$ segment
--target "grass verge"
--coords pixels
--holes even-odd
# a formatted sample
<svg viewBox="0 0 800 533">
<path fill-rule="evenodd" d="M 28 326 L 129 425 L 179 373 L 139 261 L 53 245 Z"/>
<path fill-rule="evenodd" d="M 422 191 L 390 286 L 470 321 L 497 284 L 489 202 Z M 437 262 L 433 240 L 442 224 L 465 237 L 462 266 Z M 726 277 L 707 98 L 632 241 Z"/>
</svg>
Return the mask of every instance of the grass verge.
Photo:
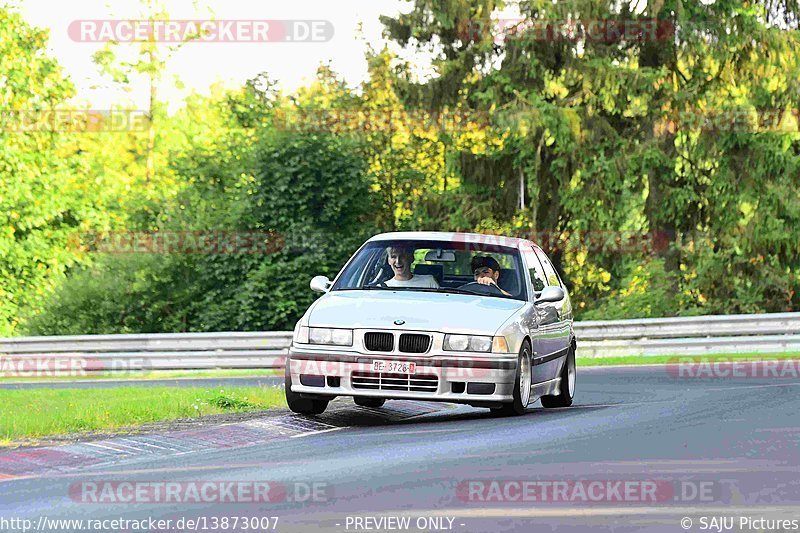
<svg viewBox="0 0 800 533">
<path fill-rule="evenodd" d="M 91 431 L 108 430 L 154 422 L 218 414 L 259 410 L 285 406 L 285 397 L 282 389 L 267 387 L 241 387 L 221 389 L 154 387 L 128 387 L 107 389 L 46 389 L 0 390 L 0 446 L 10 444 L 13 440 Z"/>
<path fill-rule="evenodd" d="M 593 366 L 661 364 L 682 362 L 711 362 L 767 360 L 800 360 L 800 352 L 778 353 L 754 353 L 721 354 L 695 355 L 640 356 L 625 356 L 596 358 L 580 357 L 576 359 L 577 366 L 587 367 Z"/>
<path fill-rule="evenodd" d="M 0 383 L 9 381 L 20 382 L 58 381 L 96 380 L 100 379 L 111 380 L 138 380 L 157 379 L 223 377 L 253 377 L 283 375 L 282 371 L 263 369 L 253 369 L 231 370 L 218 369 L 214 370 L 193 370 L 130 372 L 131 373 L 94 372 L 76 376 L 17 376 L 0 374 Z"/>
<path fill-rule="evenodd" d="M 218 414 L 253 411 L 286 406 L 283 389 L 268 387 L 235 387 L 223 389 L 210 389 L 206 387 L 179 388 L 171 387 L 126 387 L 95 389 L 46 389 L 0 390 L 0 446 L 8 445 L 15 440 L 83 432 L 115 429 L 156 422 Z M 800 352 L 774 354 L 751 353 L 735 354 L 719 354 L 703 356 L 629 356 L 598 358 L 577 358 L 578 367 L 599 366 L 672 363 L 680 361 L 693 361 L 697 362 L 800 359 Z M 165 376 L 163 372 L 143 374 L 136 377 L 221 377 L 235 375 L 264 375 L 263 371 L 220 371 L 213 371 L 172 373 Z"/>
</svg>

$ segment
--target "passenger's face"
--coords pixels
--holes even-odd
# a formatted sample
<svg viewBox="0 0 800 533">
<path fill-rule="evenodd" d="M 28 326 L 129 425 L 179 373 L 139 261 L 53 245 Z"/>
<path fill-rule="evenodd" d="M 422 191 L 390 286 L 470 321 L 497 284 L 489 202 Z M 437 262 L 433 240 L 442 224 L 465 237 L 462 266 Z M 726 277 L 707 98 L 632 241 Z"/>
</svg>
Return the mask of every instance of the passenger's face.
<svg viewBox="0 0 800 533">
<path fill-rule="evenodd" d="M 389 264 L 392 268 L 395 275 L 401 277 L 407 277 L 410 272 L 410 267 L 413 260 L 413 255 L 404 250 L 398 249 L 390 249 L 388 259 Z"/>
<path fill-rule="evenodd" d="M 496 283 L 499 278 L 499 272 L 494 270 L 489 267 L 481 267 L 476 269 L 474 273 L 475 281 L 477 281 L 482 278 L 487 277 L 491 278 Z"/>
</svg>

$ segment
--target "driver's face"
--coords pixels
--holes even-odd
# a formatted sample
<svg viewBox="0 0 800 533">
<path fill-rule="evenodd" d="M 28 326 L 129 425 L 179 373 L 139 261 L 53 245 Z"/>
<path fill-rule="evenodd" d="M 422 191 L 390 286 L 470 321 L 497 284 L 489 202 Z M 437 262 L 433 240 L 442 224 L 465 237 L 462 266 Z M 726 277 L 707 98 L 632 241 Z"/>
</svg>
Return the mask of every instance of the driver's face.
<svg viewBox="0 0 800 533">
<path fill-rule="evenodd" d="M 475 281 L 477 281 L 482 278 L 487 277 L 491 278 L 493 281 L 497 282 L 499 278 L 499 272 L 494 270 L 489 267 L 481 267 L 476 269 L 474 273 Z"/>
<path fill-rule="evenodd" d="M 392 268 L 396 276 L 407 277 L 410 272 L 411 264 L 413 260 L 413 256 L 405 250 L 399 249 L 389 249 L 388 263 Z"/>
</svg>

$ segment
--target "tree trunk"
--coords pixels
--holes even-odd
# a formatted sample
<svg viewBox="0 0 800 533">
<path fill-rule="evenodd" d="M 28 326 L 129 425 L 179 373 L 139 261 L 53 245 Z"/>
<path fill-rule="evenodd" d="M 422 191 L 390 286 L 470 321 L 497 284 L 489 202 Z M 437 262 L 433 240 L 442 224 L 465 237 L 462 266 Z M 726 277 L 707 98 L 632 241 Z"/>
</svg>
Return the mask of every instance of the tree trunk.
<svg viewBox="0 0 800 533">
<path fill-rule="evenodd" d="M 148 138 L 146 152 L 146 185 L 149 186 L 152 182 L 154 175 L 154 160 L 155 138 L 154 116 L 157 97 L 157 81 L 154 74 L 150 72 L 149 77 L 150 86 L 149 89 L 149 108 L 148 113 L 149 117 L 148 130 Z M 150 64 L 152 64 L 154 59 L 152 50 L 148 52 Z"/>
</svg>

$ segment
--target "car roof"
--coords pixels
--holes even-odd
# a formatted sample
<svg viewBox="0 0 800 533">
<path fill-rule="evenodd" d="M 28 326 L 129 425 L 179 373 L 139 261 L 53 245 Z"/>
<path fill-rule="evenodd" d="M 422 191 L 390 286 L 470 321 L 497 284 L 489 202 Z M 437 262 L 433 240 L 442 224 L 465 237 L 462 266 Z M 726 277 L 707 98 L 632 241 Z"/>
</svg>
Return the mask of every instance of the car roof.
<svg viewBox="0 0 800 533">
<path fill-rule="evenodd" d="M 521 249 L 537 245 L 529 240 L 513 237 L 472 233 L 450 232 L 416 231 L 408 231 L 406 232 L 389 232 L 376 235 L 370 238 L 368 242 L 378 241 L 399 240 L 423 240 L 464 243 L 471 244 L 487 244 L 511 247 Z"/>
</svg>

